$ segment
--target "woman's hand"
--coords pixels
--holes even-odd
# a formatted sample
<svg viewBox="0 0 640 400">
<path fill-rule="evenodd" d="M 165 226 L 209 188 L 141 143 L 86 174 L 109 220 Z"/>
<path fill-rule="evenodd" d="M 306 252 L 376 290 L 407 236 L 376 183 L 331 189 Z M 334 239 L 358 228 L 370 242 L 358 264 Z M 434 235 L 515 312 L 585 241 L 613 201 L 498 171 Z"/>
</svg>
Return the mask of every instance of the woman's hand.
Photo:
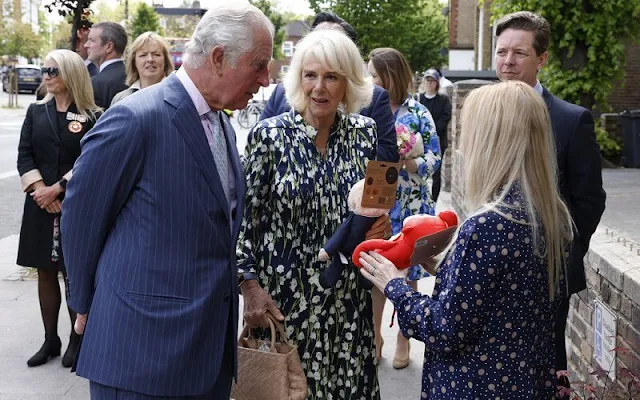
<svg viewBox="0 0 640 400">
<path fill-rule="evenodd" d="M 382 214 L 374 223 L 370 229 L 365 235 L 365 240 L 376 239 L 387 239 L 391 237 L 391 233 L 392 231 L 391 226 L 391 222 L 388 214 Z"/>
<path fill-rule="evenodd" d="M 88 314 L 77 314 L 75 323 L 74 324 L 74 328 L 75 332 L 79 335 L 82 335 L 84 332 L 87 320 L 87 318 Z"/>
<path fill-rule="evenodd" d="M 412 173 L 416 173 L 418 169 L 417 164 L 417 162 L 413 159 L 403 159 L 403 165 L 406 171 Z"/>
<path fill-rule="evenodd" d="M 58 183 L 51 186 L 45 186 L 37 189 L 31 193 L 31 195 L 40 208 L 44 209 L 57 199 L 63 190 Z"/>
<path fill-rule="evenodd" d="M 408 273 L 408 269 L 402 270 L 398 270 L 393 263 L 378 253 L 372 251 L 368 253 L 360 252 L 360 262 L 363 266 L 360 270 L 361 274 L 372 283 L 383 293 L 385 288 L 389 281 L 398 278 L 405 279 Z"/>
<path fill-rule="evenodd" d="M 60 200 L 56 199 L 48 205 L 45 208 L 46 211 L 51 214 L 56 214 L 61 213 L 61 204 Z"/>
</svg>

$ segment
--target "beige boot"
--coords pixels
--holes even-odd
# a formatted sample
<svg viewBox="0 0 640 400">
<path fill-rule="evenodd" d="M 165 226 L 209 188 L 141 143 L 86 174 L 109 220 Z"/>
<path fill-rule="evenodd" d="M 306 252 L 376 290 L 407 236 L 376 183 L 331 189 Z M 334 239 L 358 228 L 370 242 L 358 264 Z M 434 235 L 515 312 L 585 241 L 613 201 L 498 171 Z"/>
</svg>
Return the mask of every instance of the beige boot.
<svg viewBox="0 0 640 400">
<path fill-rule="evenodd" d="M 404 337 L 401 333 L 399 333 L 396 345 L 396 350 L 393 361 L 393 369 L 402 369 L 408 366 L 410 361 L 410 345 L 409 340 Z"/>
</svg>

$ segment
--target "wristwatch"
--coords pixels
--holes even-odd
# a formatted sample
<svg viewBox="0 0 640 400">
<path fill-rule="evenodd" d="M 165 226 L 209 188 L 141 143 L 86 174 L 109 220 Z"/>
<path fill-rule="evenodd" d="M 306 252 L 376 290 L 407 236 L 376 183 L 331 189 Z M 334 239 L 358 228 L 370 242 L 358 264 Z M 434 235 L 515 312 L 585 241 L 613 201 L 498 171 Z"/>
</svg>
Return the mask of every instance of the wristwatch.
<svg viewBox="0 0 640 400">
<path fill-rule="evenodd" d="M 58 183 L 62 189 L 66 191 L 66 188 L 68 181 L 67 179 L 63 177 L 62 179 L 58 181 Z"/>
<path fill-rule="evenodd" d="M 249 280 L 255 280 L 257 279 L 257 275 L 253 273 L 249 272 L 244 272 L 246 273 L 238 273 L 238 286 L 240 286 L 245 282 Z"/>
</svg>

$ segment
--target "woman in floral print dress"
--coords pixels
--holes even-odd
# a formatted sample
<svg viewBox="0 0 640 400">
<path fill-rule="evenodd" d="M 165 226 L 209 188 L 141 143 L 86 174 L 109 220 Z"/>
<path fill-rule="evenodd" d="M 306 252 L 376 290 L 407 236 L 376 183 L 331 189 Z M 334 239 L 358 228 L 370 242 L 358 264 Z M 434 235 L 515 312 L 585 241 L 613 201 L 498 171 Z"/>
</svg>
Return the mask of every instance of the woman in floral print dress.
<svg viewBox="0 0 640 400">
<path fill-rule="evenodd" d="M 245 306 L 245 320 L 250 325 L 264 325 L 264 311 L 268 309 L 278 316 L 269 296 L 285 317 L 285 329 L 290 340 L 297 343 L 301 360 L 308 379 L 309 399 L 379 399 L 379 389 L 375 364 L 370 293 L 362 287 L 355 268 L 348 266 L 333 289 L 323 289 L 319 283 L 319 274 L 328 266 L 317 259 L 318 252 L 348 214 L 347 198 L 350 188 L 365 175 L 366 160 L 375 157 L 376 127 L 372 119 L 351 113 L 370 101 L 373 90 L 372 82 L 362 69 L 363 62 L 355 45 L 343 34 L 337 31 L 322 30 L 310 33 L 297 46 L 285 83 L 285 91 L 292 110 L 282 115 L 261 121 L 250 132 L 246 150 L 247 200 L 244 220 L 238 243 L 238 265 L 245 280 L 241 285 Z M 387 216 L 378 220 L 368 235 L 381 238 L 385 229 L 390 229 Z"/>
<path fill-rule="evenodd" d="M 418 151 L 419 156 L 411 157 L 406 156 L 401 143 L 398 143 L 403 167 L 400 173 L 396 203 L 391 211 L 392 231 L 394 235 L 401 231 L 404 219 L 412 215 L 421 214 L 435 214 L 435 206 L 427 180 L 440 166 L 440 151 L 439 140 L 432 117 L 427 108 L 411 97 L 409 92 L 413 87 L 413 76 L 409 64 L 400 52 L 391 48 L 379 48 L 373 50 L 369 56 L 368 70 L 373 78 L 374 83 L 386 89 L 389 93 L 391 109 L 394 114 L 397 132 L 406 132 L 419 136 L 422 140 L 416 140 L 416 146 L 422 143 L 423 151 Z M 383 341 L 380 333 L 384 306 L 386 299 L 383 293 L 374 288 L 372 292 L 374 312 L 374 326 L 376 335 L 377 361 L 381 358 Z M 409 365 L 409 341 L 398 331 L 393 367 L 399 369 Z M 417 290 L 417 281 L 426 275 L 421 266 L 414 266 L 409 269 L 408 281 L 411 287 Z"/>
</svg>

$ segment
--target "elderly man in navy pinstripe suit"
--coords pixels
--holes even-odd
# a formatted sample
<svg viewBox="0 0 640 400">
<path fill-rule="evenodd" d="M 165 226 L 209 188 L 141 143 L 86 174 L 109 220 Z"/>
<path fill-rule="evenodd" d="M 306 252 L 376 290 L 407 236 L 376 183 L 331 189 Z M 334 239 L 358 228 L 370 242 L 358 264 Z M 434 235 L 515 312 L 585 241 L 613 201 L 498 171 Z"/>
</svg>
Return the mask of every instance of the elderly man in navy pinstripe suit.
<svg viewBox="0 0 640 400">
<path fill-rule="evenodd" d="M 183 68 L 159 84 L 134 94 L 107 111 L 82 142 L 82 153 L 74 168 L 75 173 L 67 188 L 62 224 L 65 254 L 70 284 L 69 304 L 80 316 L 75 330 L 85 335 L 77 360 L 77 374 L 91 380 L 91 399 L 228 399 L 232 379 L 235 373 L 238 300 L 235 246 L 241 221 L 245 190 L 244 177 L 236 149 L 234 132 L 222 110 L 243 108 L 258 88 L 269 84 L 267 67 L 272 55 L 273 26 L 256 7 L 248 5 L 218 7 L 207 12 L 197 26 L 186 50 Z"/>
</svg>

